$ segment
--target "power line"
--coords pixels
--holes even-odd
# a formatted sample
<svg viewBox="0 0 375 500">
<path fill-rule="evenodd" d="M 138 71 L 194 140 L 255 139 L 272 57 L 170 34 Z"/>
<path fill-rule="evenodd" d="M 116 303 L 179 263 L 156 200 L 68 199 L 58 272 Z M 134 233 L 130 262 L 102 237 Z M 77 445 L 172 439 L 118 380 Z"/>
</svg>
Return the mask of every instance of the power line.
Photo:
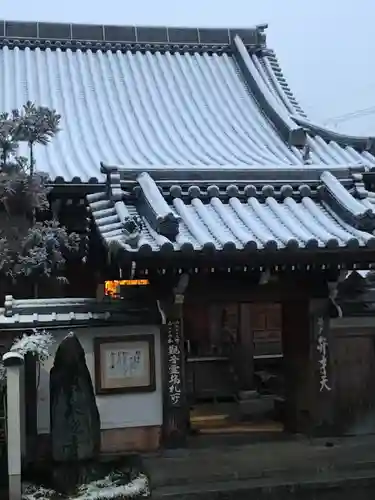
<svg viewBox="0 0 375 500">
<path fill-rule="evenodd" d="M 324 122 L 326 124 L 331 122 L 338 123 L 344 122 L 349 120 L 371 115 L 375 113 L 375 106 L 360 109 L 347 113 L 327 118 Z"/>
<path fill-rule="evenodd" d="M 363 94 L 364 91 L 368 91 L 372 90 L 372 92 L 375 88 L 375 81 L 373 81 L 371 82 L 356 88 L 353 93 L 359 93 Z"/>
</svg>

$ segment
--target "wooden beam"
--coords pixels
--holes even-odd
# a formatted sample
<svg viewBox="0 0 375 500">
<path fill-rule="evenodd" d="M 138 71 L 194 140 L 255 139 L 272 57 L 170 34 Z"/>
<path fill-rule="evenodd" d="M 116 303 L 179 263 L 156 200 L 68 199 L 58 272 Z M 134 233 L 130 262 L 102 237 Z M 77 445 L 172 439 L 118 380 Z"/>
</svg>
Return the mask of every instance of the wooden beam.
<svg viewBox="0 0 375 500">
<path fill-rule="evenodd" d="M 352 269 L 356 266 L 363 270 L 373 263 L 374 249 L 368 248 L 359 248 L 357 249 L 346 249 L 328 250 L 322 249 L 317 251 L 303 250 L 294 251 L 280 250 L 273 252 L 262 251 L 252 252 L 239 251 L 233 252 L 215 251 L 209 254 L 205 254 L 197 251 L 190 254 L 185 254 L 181 252 L 172 252 L 166 256 L 157 252 L 147 255 L 122 253 L 116 257 L 120 265 L 126 266 L 132 261 L 137 261 L 137 269 L 182 269 L 186 272 L 195 269 L 234 269 L 240 267 L 249 267 L 253 269 L 272 267 L 281 267 L 285 269 L 324 269 L 329 267 L 339 269 L 343 268 Z"/>
</svg>

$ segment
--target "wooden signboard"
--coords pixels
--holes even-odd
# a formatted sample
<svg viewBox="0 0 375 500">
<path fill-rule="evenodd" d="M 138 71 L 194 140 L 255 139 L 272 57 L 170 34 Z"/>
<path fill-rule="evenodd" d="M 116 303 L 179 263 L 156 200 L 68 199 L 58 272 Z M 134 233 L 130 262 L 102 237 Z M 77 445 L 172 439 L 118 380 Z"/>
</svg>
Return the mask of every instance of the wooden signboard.
<svg viewBox="0 0 375 500">
<path fill-rule="evenodd" d="M 184 350 L 181 318 L 174 318 L 167 321 L 162 333 L 163 341 L 162 343 L 164 352 L 164 396 L 163 435 L 164 447 L 173 448 L 184 446 L 186 438 L 187 422 L 188 415 L 187 412 L 184 378 L 185 365 L 184 354 Z"/>
</svg>

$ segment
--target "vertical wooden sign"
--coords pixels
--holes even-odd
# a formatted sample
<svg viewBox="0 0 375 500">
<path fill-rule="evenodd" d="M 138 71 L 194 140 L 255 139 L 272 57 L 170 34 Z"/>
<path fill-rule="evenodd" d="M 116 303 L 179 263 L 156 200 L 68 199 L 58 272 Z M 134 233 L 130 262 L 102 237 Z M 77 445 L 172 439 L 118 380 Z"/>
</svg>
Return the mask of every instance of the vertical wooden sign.
<svg viewBox="0 0 375 500">
<path fill-rule="evenodd" d="M 184 377 L 185 373 L 185 361 L 182 325 L 182 319 L 177 314 L 176 317 L 169 318 L 164 326 L 162 334 L 163 335 L 164 363 L 163 375 L 164 380 L 163 443 L 166 448 L 176 448 L 185 446 L 186 440 L 188 417 L 188 411 Z"/>
<path fill-rule="evenodd" d="M 181 319 L 176 319 L 167 321 L 167 356 L 168 378 L 168 406 L 172 408 L 181 406 L 181 400 L 183 396 L 182 377 L 182 354 L 181 350 L 182 346 L 181 327 Z"/>
<path fill-rule="evenodd" d="M 328 338 L 326 335 L 327 327 L 327 319 L 322 316 L 318 316 L 316 320 L 316 335 L 315 333 L 316 349 L 318 354 L 317 361 L 319 380 L 319 393 L 330 392 L 332 389 L 330 378 L 331 373 L 330 366 L 330 358 L 331 356 L 329 351 L 330 347 L 329 345 Z"/>
<path fill-rule="evenodd" d="M 334 387 L 335 383 L 332 359 L 333 359 L 334 340 L 331 334 L 330 327 L 330 319 L 328 316 L 328 308 L 325 301 L 316 301 L 315 306 L 312 302 L 312 307 L 310 319 L 310 327 L 311 331 L 310 340 L 310 348 L 313 378 L 312 379 L 312 406 L 313 426 L 312 433 L 319 435 L 330 435 L 334 430 Z"/>
</svg>

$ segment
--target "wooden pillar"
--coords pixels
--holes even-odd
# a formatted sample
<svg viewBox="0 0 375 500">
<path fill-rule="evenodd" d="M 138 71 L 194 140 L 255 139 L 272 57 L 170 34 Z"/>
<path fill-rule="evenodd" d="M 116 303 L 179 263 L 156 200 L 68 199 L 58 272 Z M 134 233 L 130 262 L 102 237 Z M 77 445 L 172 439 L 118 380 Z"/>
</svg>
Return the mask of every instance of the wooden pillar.
<svg viewBox="0 0 375 500">
<path fill-rule="evenodd" d="M 334 384 L 331 360 L 332 339 L 329 331 L 328 299 L 319 299 L 314 300 L 302 299 L 283 303 L 283 341 L 286 387 L 286 427 L 288 431 L 314 435 L 329 435 L 333 433 L 334 425 Z"/>
<path fill-rule="evenodd" d="M 186 442 L 189 418 L 189 410 L 186 391 L 185 368 L 185 353 L 183 323 L 183 313 L 184 291 L 188 283 L 182 279 L 181 284 L 178 285 L 174 292 L 174 298 L 170 301 L 164 302 L 161 306 L 164 317 L 161 334 L 162 362 L 163 390 L 163 430 L 162 434 L 163 444 L 164 448 L 178 448 L 186 446 Z"/>
<path fill-rule="evenodd" d="M 309 394 L 310 390 L 308 377 L 309 369 L 309 327 L 308 300 L 300 299 L 302 300 L 291 300 L 283 302 L 282 307 L 282 316 L 283 356 L 285 383 L 285 424 L 286 430 L 295 433 L 308 433 L 310 416 L 309 413 Z"/>
<path fill-rule="evenodd" d="M 239 335 L 238 356 L 240 368 L 241 381 L 241 390 L 252 390 L 254 387 L 254 345 L 253 332 L 251 326 L 251 304 L 247 303 L 243 303 L 239 305 L 240 311 Z"/>
</svg>

